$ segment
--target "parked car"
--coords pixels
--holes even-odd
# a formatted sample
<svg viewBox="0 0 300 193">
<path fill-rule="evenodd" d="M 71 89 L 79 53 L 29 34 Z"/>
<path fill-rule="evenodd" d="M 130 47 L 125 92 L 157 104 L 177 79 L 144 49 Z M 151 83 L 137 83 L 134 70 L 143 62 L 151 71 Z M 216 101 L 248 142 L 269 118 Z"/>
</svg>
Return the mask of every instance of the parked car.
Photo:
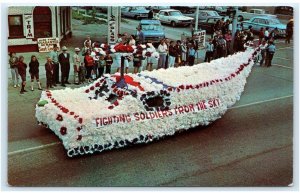
<svg viewBox="0 0 300 193">
<path fill-rule="evenodd" d="M 194 6 L 170 6 L 171 9 L 179 10 L 180 11 L 184 14 L 189 13 L 194 13 L 196 9 L 196 7 Z"/>
<path fill-rule="evenodd" d="M 187 26 L 191 24 L 192 24 L 193 20 L 195 20 L 191 17 L 185 16 L 178 10 L 172 9 L 165 9 L 167 10 L 162 10 L 158 12 L 160 13 L 155 14 L 155 18 L 161 21 L 161 23 L 169 24 L 174 27 L 177 26 L 181 25 L 183 26 Z"/>
<path fill-rule="evenodd" d="M 245 12 L 239 11 L 237 13 L 238 20 L 241 21 L 248 20 L 256 16 L 263 16 L 276 18 L 278 16 L 274 15 L 265 13 L 267 12 L 263 9 L 250 9 L 249 12 Z"/>
<path fill-rule="evenodd" d="M 203 20 L 207 20 L 207 19 L 212 17 L 213 18 L 218 17 L 220 19 L 223 17 L 219 15 L 216 11 L 208 10 L 199 10 L 198 20 L 200 21 Z M 192 12 L 194 13 L 185 14 L 183 15 L 191 17 L 195 19 L 196 19 L 196 11 Z"/>
<path fill-rule="evenodd" d="M 208 34 L 212 34 L 213 32 L 213 27 L 215 23 L 219 20 L 220 20 L 220 17 L 216 16 L 217 17 L 212 17 L 208 18 L 205 20 L 203 20 L 199 21 L 199 25 L 198 23 L 199 29 L 204 30 L 206 30 L 207 35 Z"/>
<path fill-rule="evenodd" d="M 262 27 L 264 28 L 269 27 L 269 31 L 271 31 L 277 27 L 279 34 L 278 32 L 277 36 L 282 37 L 284 37 L 286 33 L 286 25 L 281 23 L 277 18 L 268 17 L 264 16 L 259 16 L 251 18 L 249 21 L 244 21 L 242 22 L 245 29 L 248 29 L 251 25 L 254 31 L 254 32 L 258 33 Z"/>
<path fill-rule="evenodd" d="M 147 9 L 144 7 L 135 6 L 133 7 L 122 7 L 121 10 L 121 15 L 125 17 L 128 17 L 136 19 L 147 18 L 148 16 L 149 10 L 145 10 Z"/>
<path fill-rule="evenodd" d="M 152 9 L 154 13 L 158 13 L 160 10 L 169 9 L 170 9 L 170 6 L 149 6 L 145 8 L 149 10 Z"/>
<path fill-rule="evenodd" d="M 160 21 L 158 20 L 148 20 L 142 19 L 139 24 L 139 27 L 141 27 L 143 33 L 146 41 L 157 42 L 164 38 L 165 38 L 165 33 Z"/>
</svg>

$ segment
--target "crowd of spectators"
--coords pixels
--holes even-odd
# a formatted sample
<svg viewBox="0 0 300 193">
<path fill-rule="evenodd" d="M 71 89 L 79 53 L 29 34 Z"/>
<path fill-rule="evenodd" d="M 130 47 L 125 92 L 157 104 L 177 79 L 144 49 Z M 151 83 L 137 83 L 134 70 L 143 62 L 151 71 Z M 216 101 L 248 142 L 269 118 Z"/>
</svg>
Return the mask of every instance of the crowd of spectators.
<svg viewBox="0 0 300 193">
<path fill-rule="evenodd" d="M 45 68 L 46 74 L 46 89 L 52 88 L 60 84 L 64 87 L 69 83 L 70 65 L 73 64 L 74 75 L 71 82 L 75 84 L 81 84 L 90 82 L 100 77 L 105 73 L 110 74 L 113 63 L 117 64 L 117 72 L 120 72 L 121 62 L 121 58 L 107 45 L 94 40 L 94 43 L 88 35 L 83 44 L 83 48 L 74 48 L 74 55 L 71 56 L 67 49 L 64 45 L 60 54 L 56 45 L 55 45 L 46 60 Z M 129 66 L 132 64 L 134 68 L 133 73 L 137 73 L 144 68 L 149 71 L 153 71 L 153 64 L 157 64 L 157 69 L 164 68 L 172 68 L 186 65 L 193 66 L 199 49 L 198 42 L 194 36 L 181 40 L 174 41 L 167 38 L 161 39 L 158 45 L 154 46 L 151 42 L 146 42 L 142 31 L 138 27 L 136 35 L 126 33 L 118 35 L 117 46 L 118 44 L 134 46 L 135 50 L 132 56 L 126 57 L 124 61 L 125 73 L 129 73 Z M 228 20 L 220 19 L 213 26 L 213 33 L 206 43 L 204 48 L 205 52 L 204 62 L 211 62 L 212 60 L 227 56 L 240 51 L 244 51 L 244 43 L 254 40 L 254 33 L 251 26 L 246 30 L 242 25 L 233 36 L 232 32 L 232 23 Z M 277 28 L 271 31 L 267 28 L 262 28 L 258 34 L 258 44 L 262 50 L 260 58 L 258 60 L 261 66 L 271 66 L 271 62 L 276 49 L 274 42 L 276 38 Z M 27 65 L 24 61 L 24 56 L 17 57 L 15 53 L 10 53 L 9 63 L 11 70 L 13 87 L 20 87 L 19 76 L 22 80 L 20 93 L 24 95 L 26 82 L 26 71 Z M 33 55 L 29 64 L 29 71 L 31 79 L 31 90 L 34 91 L 34 79 L 36 80 L 39 90 L 43 90 L 39 78 L 39 62 L 36 56 Z M 286 43 L 289 43 L 292 35 L 292 31 L 293 24 L 288 24 Z"/>
</svg>

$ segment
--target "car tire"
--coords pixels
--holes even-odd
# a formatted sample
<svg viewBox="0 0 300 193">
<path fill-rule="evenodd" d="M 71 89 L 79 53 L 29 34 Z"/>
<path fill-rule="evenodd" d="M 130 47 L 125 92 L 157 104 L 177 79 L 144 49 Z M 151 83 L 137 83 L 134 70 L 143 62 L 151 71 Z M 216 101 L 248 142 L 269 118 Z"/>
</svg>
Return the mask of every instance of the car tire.
<svg viewBox="0 0 300 193">
<path fill-rule="evenodd" d="M 172 27 L 176 27 L 176 22 L 175 21 L 171 21 L 171 25 Z"/>
</svg>

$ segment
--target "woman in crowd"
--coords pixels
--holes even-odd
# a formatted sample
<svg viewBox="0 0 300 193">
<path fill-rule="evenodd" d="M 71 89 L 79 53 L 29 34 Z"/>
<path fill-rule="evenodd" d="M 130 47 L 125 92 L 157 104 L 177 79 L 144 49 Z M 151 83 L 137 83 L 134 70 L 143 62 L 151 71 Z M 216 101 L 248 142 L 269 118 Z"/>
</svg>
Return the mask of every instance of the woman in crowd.
<svg viewBox="0 0 300 193">
<path fill-rule="evenodd" d="M 186 40 L 183 40 L 181 46 L 181 51 L 182 51 L 181 55 L 182 65 L 186 65 L 187 59 L 187 49 Z"/>
<path fill-rule="evenodd" d="M 41 90 L 42 90 L 40 81 L 39 80 L 39 63 L 35 55 L 32 55 L 31 58 L 31 60 L 29 64 L 29 71 L 31 78 L 31 91 L 34 91 L 33 87 L 34 81 L 34 77 L 36 80 L 38 85 L 38 89 Z M 56 86 L 55 84 L 54 86 Z"/>
<path fill-rule="evenodd" d="M 289 45 L 290 41 L 291 37 L 292 39 L 293 33 L 293 19 L 292 19 L 287 23 L 286 30 L 286 38 L 285 43 L 288 43 Z"/>
<path fill-rule="evenodd" d="M 153 53 L 157 51 L 156 50 L 152 43 L 148 43 L 147 46 L 146 53 L 146 57 L 147 63 L 146 70 L 151 71 L 152 71 L 153 67 L 153 63 L 155 63 L 155 59 L 156 61 L 155 57 L 152 56 Z"/>
<path fill-rule="evenodd" d="M 260 56 L 261 54 L 260 66 L 264 66 L 263 65 L 265 61 L 266 55 L 266 50 L 267 44 L 265 40 L 263 38 L 262 41 L 260 45 L 259 46 L 261 50 Z"/>
<path fill-rule="evenodd" d="M 98 68 L 98 77 L 96 78 L 100 78 L 103 74 L 104 72 L 105 62 L 105 56 L 102 54 L 100 54 L 100 55 L 97 68 Z"/>
<path fill-rule="evenodd" d="M 108 51 L 104 59 L 106 64 L 105 72 L 106 74 L 110 74 L 111 72 L 111 67 L 113 63 L 113 59 L 109 52 Z"/>
<path fill-rule="evenodd" d="M 21 78 L 22 82 L 22 84 L 20 94 L 25 94 L 23 93 L 28 91 L 25 90 L 26 80 L 26 71 L 27 65 L 28 64 L 24 63 L 24 58 L 23 56 L 19 56 L 19 60 L 17 64 L 18 70 L 18 72 Z"/>
<path fill-rule="evenodd" d="M 45 65 L 46 75 L 46 89 L 49 90 L 49 88 L 53 88 L 54 80 L 54 65 L 51 58 L 49 57 L 47 57 L 47 61 Z"/>
<path fill-rule="evenodd" d="M 138 44 L 136 53 L 133 54 L 133 60 L 134 72 L 135 74 L 138 73 L 139 69 L 141 66 L 142 65 L 143 51 L 142 45 Z"/>
<path fill-rule="evenodd" d="M 261 44 L 263 39 L 264 39 L 264 29 L 265 28 L 261 27 L 258 35 L 259 39 L 258 45 L 259 44 Z"/>
<path fill-rule="evenodd" d="M 93 58 L 90 54 L 90 51 L 88 50 L 85 55 L 84 60 L 85 67 L 87 72 L 86 77 L 86 79 L 89 81 L 87 82 L 92 82 L 91 71 L 92 73 L 94 62 Z"/>
<path fill-rule="evenodd" d="M 168 67 L 171 68 L 169 67 L 174 67 L 175 63 L 175 59 L 177 56 L 177 52 L 175 46 L 175 42 L 173 41 L 170 42 L 169 51 L 169 56 Z"/>
<path fill-rule="evenodd" d="M 159 59 L 157 69 L 164 68 L 165 68 L 166 57 L 168 52 L 168 49 L 164 39 L 160 40 L 160 43 L 158 47 Z"/>
<path fill-rule="evenodd" d="M 12 82 L 15 89 L 17 86 L 20 87 L 19 82 L 18 64 L 18 57 L 17 57 L 15 52 L 10 52 L 9 57 L 10 55 L 9 62 L 9 63 L 11 71 L 12 77 Z"/>
<path fill-rule="evenodd" d="M 129 41 L 129 45 L 131 46 L 135 46 L 136 44 L 135 38 L 134 35 L 131 35 Z"/>
<path fill-rule="evenodd" d="M 231 53 L 231 48 L 232 34 L 230 30 L 229 29 L 225 35 L 226 45 L 227 49 L 226 47 L 227 51 L 226 49 L 227 52 L 227 55 L 230 55 Z"/>
<path fill-rule="evenodd" d="M 177 55 L 175 59 L 175 63 L 178 65 L 175 67 L 181 66 L 182 62 L 182 55 L 181 44 L 182 44 L 180 40 L 177 40 L 175 47 L 175 49 L 177 53 Z"/>
</svg>

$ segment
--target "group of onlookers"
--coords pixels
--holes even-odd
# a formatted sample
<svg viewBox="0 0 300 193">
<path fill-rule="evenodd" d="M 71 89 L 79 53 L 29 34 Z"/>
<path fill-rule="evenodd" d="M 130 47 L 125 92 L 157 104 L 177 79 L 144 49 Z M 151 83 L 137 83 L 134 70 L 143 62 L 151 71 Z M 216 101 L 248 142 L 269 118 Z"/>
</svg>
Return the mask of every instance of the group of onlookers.
<svg viewBox="0 0 300 193">
<path fill-rule="evenodd" d="M 56 44 L 46 59 L 45 69 L 46 73 L 46 89 L 52 88 L 60 84 L 64 87 L 69 83 L 70 67 L 70 63 L 73 63 L 74 76 L 73 80 L 74 84 L 81 84 L 86 82 L 90 82 L 94 79 L 101 77 L 105 73 L 111 73 L 111 67 L 115 59 L 118 66 L 117 71 L 120 72 L 121 68 L 121 55 L 112 51 L 108 45 L 102 44 L 98 41 L 92 42 L 88 35 L 81 48 L 74 48 L 74 55 L 72 56 L 67 52 L 67 48 L 63 45 L 61 54 Z M 133 62 L 134 73 L 139 72 L 141 67 L 146 66 L 146 70 L 153 71 L 153 63 L 157 63 L 157 69 L 164 68 L 169 68 L 187 65 L 192 66 L 194 64 L 198 49 L 198 43 L 194 37 L 183 40 L 172 41 L 167 38 L 161 39 L 159 43 L 156 47 L 151 43 L 146 43 L 140 29 L 135 36 L 127 33 L 120 34 L 116 45 L 128 45 L 136 48 L 132 56 L 125 57 L 124 61 L 125 73 L 129 73 L 129 63 Z M 251 26 L 247 29 L 237 30 L 233 37 L 231 32 L 232 26 L 231 21 L 218 20 L 213 27 L 213 32 L 212 37 L 205 43 L 205 56 L 204 61 L 209 62 L 214 59 L 225 57 L 236 52 L 245 50 L 244 45 L 247 41 L 254 41 L 254 34 Z M 278 32 L 276 28 L 271 31 L 267 28 L 261 28 L 258 37 L 258 44 L 262 50 L 259 62 L 261 66 L 265 63 L 267 67 L 271 66 L 271 62 L 276 49 L 274 41 Z M 18 57 L 11 51 L 9 61 L 12 77 L 13 87 L 20 87 L 19 76 L 21 77 L 21 95 L 25 92 L 27 64 L 24 61 L 23 55 Z M 39 78 L 39 62 L 36 56 L 32 55 L 29 64 L 29 71 L 31 79 L 31 90 L 34 91 L 34 79 L 36 80 L 39 90 L 43 90 Z M 290 43 L 290 40 L 293 34 L 293 19 L 287 25 L 287 30 L 286 43 Z M 231 45 L 233 42 L 233 50 Z"/>
</svg>

